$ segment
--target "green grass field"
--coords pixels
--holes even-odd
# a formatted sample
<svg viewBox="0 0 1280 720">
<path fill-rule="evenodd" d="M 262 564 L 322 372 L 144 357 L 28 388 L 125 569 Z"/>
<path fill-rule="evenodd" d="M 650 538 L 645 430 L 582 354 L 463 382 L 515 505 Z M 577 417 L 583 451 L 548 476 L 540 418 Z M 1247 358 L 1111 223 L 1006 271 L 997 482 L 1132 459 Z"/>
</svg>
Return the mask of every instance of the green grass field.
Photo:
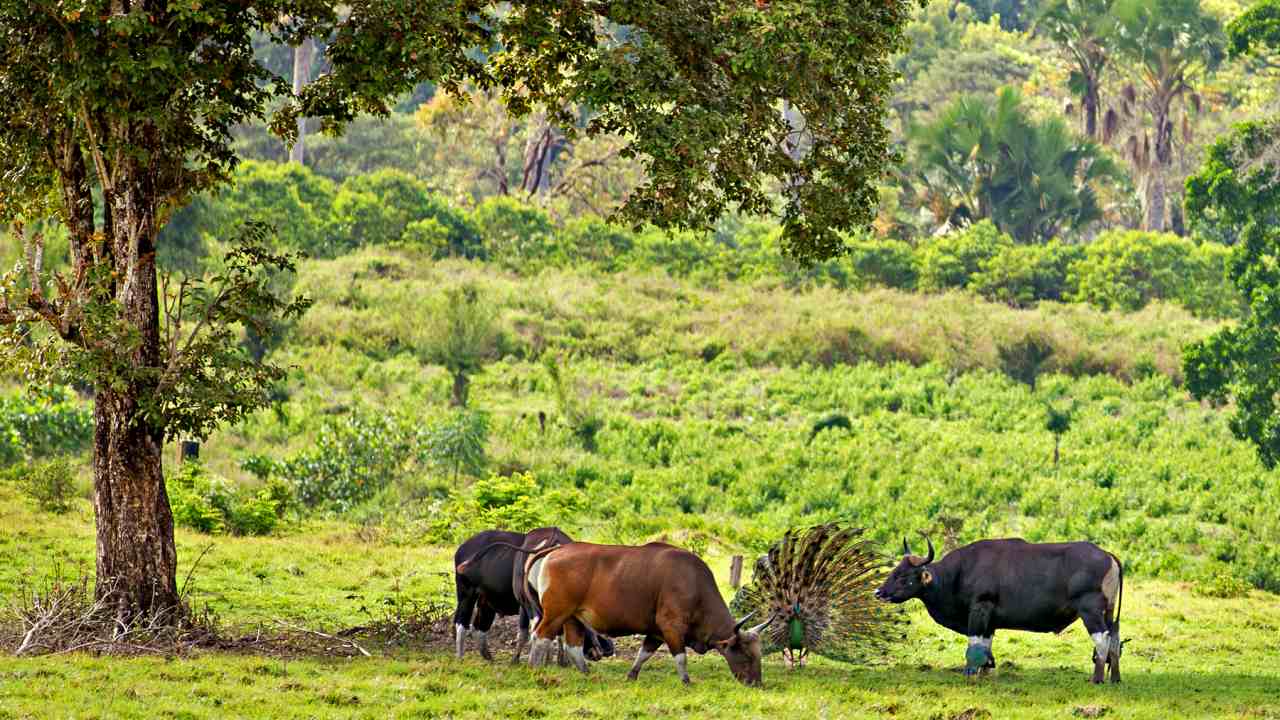
<svg viewBox="0 0 1280 720">
<path fill-rule="evenodd" d="M 861 667 L 816 660 L 800 671 L 786 671 L 778 655 L 766 657 L 764 690 L 739 687 L 718 656 L 696 657 L 690 666 L 695 685 L 682 688 L 667 656 L 651 661 L 636 684 L 625 681 L 630 652 L 594 665 L 588 678 L 571 669 L 510 667 L 506 647 L 492 666 L 471 653 L 461 663 L 437 643 L 428 646 L 421 638 L 391 644 L 359 638 L 373 658 L 203 652 L 187 657 L 99 657 L 83 654 L 21 658 L 0 655 L 0 718 L 441 717 L 475 718 L 756 717 L 1050 718 L 1107 716 L 1119 718 L 1280 717 L 1280 596 L 1254 591 L 1236 600 L 1198 597 L 1188 584 L 1139 579 L 1126 582 L 1123 627 L 1127 638 L 1121 686 L 1088 686 L 1090 643 L 1078 623 L 1061 635 L 998 634 L 994 650 L 1001 668 L 989 678 L 969 682 L 957 670 L 963 662 L 964 639 L 932 624 L 917 603 L 911 606 L 908 638 L 877 666 Z M 180 578 L 203 548 L 213 545 L 194 573 L 192 599 L 213 609 L 228 630 L 272 629 L 279 622 L 329 631 L 366 623 L 388 599 L 409 597 L 421 602 L 449 600 L 451 549 L 388 544 L 351 525 L 331 522 L 306 525 L 269 538 L 213 538 L 183 531 L 179 533 Z M 23 587 L 91 561 L 92 527 L 86 503 L 60 519 L 37 514 L 11 492 L 0 488 L 0 594 L 10 597 Z M 727 582 L 727 556 L 709 558 L 720 582 Z"/>
<path fill-rule="evenodd" d="M 261 482 L 244 463 L 258 456 L 282 462 L 302 457 L 359 417 L 386 423 L 359 443 L 331 445 L 319 459 L 338 465 L 387 452 L 382 433 L 412 434 L 450 419 L 448 376 L 429 361 L 423 319 L 447 289 L 474 282 L 494 308 L 505 348 L 473 381 L 470 406 L 489 417 L 483 470 L 457 478 L 406 453 L 377 477 L 377 490 L 352 506 L 291 510 L 274 532 L 257 538 L 178 531 L 179 583 L 191 575 L 190 600 L 216 614 L 226 637 L 364 627 L 408 611 L 439 619 L 452 608 L 451 556 L 457 540 L 480 527 L 558 524 L 582 540 L 633 543 L 666 538 L 708 558 L 726 595 L 730 555 L 756 556 L 791 525 L 837 519 L 861 522 L 888 553 L 916 529 L 959 542 L 1014 535 L 1038 542 L 1088 538 L 1117 553 L 1126 563 L 1123 685 L 1089 687 L 1091 644 L 1078 624 L 1059 637 L 1006 633 L 996 636 L 997 674 L 973 683 L 959 674 L 966 640 L 934 625 L 915 602 L 907 639 L 872 667 L 816 661 L 791 673 L 776 655 L 766 658 L 764 690 L 742 688 L 715 655 L 692 660 L 693 688 L 681 687 L 668 657 L 651 661 L 637 684 L 624 681 L 632 650 L 595 666 L 589 678 L 559 667 L 538 671 L 450 656 L 444 620 L 418 636 L 356 636 L 371 658 L 333 650 L 243 646 L 238 652 L 204 650 L 176 657 L 0 656 L 0 718 L 165 717 L 540 717 L 1071 718 L 1280 717 L 1280 478 L 1228 431 L 1226 411 L 1191 401 L 1178 384 L 1178 348 L 1216 326 L 1156 304 L 1137 314 L 1104 313 L 1074 304 L 1014 310 L 959 294 L 924 296 L 892 292 L 793 291 L 764 284 L 705 285 L 658 276 L 595 276 L 559 270 L 524 279 L 479 263 L 419 263 L 413 255 L 366 250 L 351 257 L 305 263 L 298 284 L 317 301 L 274 357 L 291 368 L 280 404 L 210 438 L 200 454 L 215 485 L 254 488 Z M 39 512 L 14 484 L 0 479 L 0 600 L 93 570 L 94 536 L 91 505 L 81 496 L 64 516 Z M 547 360 L 559 363 L 578 411 L 599 422 L 588 447 L 556 393 Z M 1016 379 L 1014 351 L 1030 338 L 1050 348 L 1034 388 Z M 1047 405 L 1073 409 L 1055 464 Z M 815 422 L 836 413 L 850 425 L 809 438 Z M 0 623 L 0 643 L 16 648 L 13 623 Z M 76 459 L 82 496 L 89 479 L 84 451 Z"/>
</svg>

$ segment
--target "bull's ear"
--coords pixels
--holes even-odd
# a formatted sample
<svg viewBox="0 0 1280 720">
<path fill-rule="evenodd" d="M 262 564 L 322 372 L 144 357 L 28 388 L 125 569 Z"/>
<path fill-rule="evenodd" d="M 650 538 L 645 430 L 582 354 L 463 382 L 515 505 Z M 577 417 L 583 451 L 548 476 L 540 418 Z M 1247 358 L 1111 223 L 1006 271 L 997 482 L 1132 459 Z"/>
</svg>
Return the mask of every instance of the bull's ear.
<svg viewBox="0 0 1280 720">
<path fill-rule="evenodd" d="M 719 641 L 713 641 L 712 644 L 718 651 L 727 651 L 738 639 L 736 631 L 735 634 L 726 639 Z"/>
<path fill-rule="evenodd" d="M 931 584 L 933 580 L 933 576 L 931 572 L 927 570 L 923 570 L 921 574 L 921 579 L 923 584 L 927 585 Z"/>
</svg>

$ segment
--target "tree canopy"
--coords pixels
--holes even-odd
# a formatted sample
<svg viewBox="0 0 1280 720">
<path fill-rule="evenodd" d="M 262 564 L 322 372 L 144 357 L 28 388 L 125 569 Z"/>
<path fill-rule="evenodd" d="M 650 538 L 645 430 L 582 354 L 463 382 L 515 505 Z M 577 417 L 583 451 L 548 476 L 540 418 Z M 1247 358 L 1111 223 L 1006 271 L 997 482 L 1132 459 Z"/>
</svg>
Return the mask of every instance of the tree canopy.
<svg viewBox="0 0 1280 720">
<path fill-rule="evenodd" d="M 6 276 L 0 303 L 0 325 L 10 326 L 3 348 L 26 367 L 72 371 L 95 387 L 95 505 L 98 527 L 98 593 L 115 596 L 123 617 L 177 608 L 173 524 L 161 466 L 162 444 L 176 430 L 198 436 L 263 404 L 277 370 L 233 349 L 231 333 L 268 315 L 297 313 L 303 306 L 273 292 L 270 277 L 290 268 L 290 258 L 269 253 L 258 230 L 231 250 L 212 284 L 183 279 L 167 285 L 157 271 L 157 243 L 170 216 L 199 192 L 224 185 L 237 163 L 231 131 L 244 123 L 266 120 L 280 136 L 292 139 L 301 115 L 336 128 L 364 113 L 385 114 L 395 98 L 425 83 L 462 98 L 470 88 L 496 92 L 514 115 L 542 111 L 568 133 L 580 132 L 568 116 L 572 108 L 589 109 L 584 134 L 608 133 L 628 139 L 622 154 L 641 160 L 647 178 L 622 209 L 626 217 L 669 227 L 708 227 L 729 208 L 781 217 L 787 251 L 799 258 L 830 257 L 843 247 L 840 232 L 872 221 L 880 178 L 891 155 L 883 113 L 912 0 L 721 2 L 711 0 L 606 3 L 365 0 L 347 4 L 308 0 L 0 0 L 0 222 L 59 219 L 68 233 L 69 275 L 44 276 L 42 233 L 25 234 L 23 273 Z M 282 70 L 257 54 L 263 38 L 285 47 L 322 38 L 328 69 L 296 93 Z M 343 211 L 356 223 L 373 217 L 368 194 L 352 190 Z M 787 133 L 801 133 L 806 153 L 787 153 Z M 779 111 L 785 101 L 804 121 L 794 129 Z M 776 208 L 777 188 L 788 189 Z"/>
</svg>

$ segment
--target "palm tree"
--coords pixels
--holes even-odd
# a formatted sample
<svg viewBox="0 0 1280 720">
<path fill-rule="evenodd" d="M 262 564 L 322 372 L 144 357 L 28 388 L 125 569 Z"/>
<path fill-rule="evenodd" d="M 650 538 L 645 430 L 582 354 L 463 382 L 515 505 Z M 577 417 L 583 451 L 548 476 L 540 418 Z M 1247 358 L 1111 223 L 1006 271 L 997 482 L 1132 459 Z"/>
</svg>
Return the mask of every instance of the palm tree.
<svg viewBox="0 0 1280 720">
<path fill-rule="evenodd" d="M 1215 70 L 1225 57 L 1225 39 L 1221 23 L 1203 9 L 1199 0 L 1116 0 L 1113 11 L 1117 23 L 1108 42 L 1115 54 L 1123 59 L 1143 91 L 1140 106 L 1149 115 L 1147 129 L 1131 134 L 1127 140 L 1127 157 L 1144 184 L 1144 230 L 1163 231 L 1167 228 L 1166 174 L 1173 162 L 1175 137 L 1174 103 L 1183 103 L 1182 135 L 1185 143 L 1192 139 L 1188 109 L 1200 105 L 1194 90 L 1197 83 Z M 1131 98 L 1137 95 L 1130 90 L 1126 92 Z"/>
<path fill-rule="evenodd" d="M 990 218 L 999 228 L 1021 242 L 1044 242 L 1064 231 L 1080 230 L 1102 217 L 1093 186 L 1117 178 L 1116 168 L 1095 142 L 1075 136 L 1059 118 L 1038 122 L 1029 116 L 1016 89 L 1004 87 L 993 104 L 985 97 L 971 96 L 957 99 L 929 124 L 914 127 L 910 133 L 913 174 L 906 189 L 911 192 L 917 184 L 925 189 L 923 196 L 914 195 L 917 205 L 929 207 L 937 221 L 954 225 Z"/>
<path fill-rule="evenodd" d="M 1075 65 L 1070 78 L 1070 87 L 1081 96 L 1082 135 L 1093 140 L 1099 140 L 1098 123 L 1102 77 L 1109 60 L 1106 39 L 1111 33 L 1115 23 L 1111 11 L 1114 0 L 1050 0 L 1043 8 L 1035 23 L 1037 31 L 1042 32 L 1062 47 Z"/>
</svg>

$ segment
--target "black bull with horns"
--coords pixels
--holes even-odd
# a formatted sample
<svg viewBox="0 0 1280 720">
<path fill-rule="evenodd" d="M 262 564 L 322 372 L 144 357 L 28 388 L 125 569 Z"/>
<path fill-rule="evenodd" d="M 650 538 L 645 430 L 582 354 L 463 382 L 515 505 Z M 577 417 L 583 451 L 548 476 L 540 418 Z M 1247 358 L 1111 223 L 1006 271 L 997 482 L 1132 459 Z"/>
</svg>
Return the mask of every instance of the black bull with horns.
<svg viewBox="0 0 1280 720">
<path fill-rule="evenodd" d="M 928 555 L 922 558 L 913 554 L 904 538 L 902 559 L 876 593 L 879 599 L 899 604 L 918 597 L 936 623 L 969 637 L 965 673 L 969 675 L 996 667 L 991 648 L 994 631 L 1003 629 L 1058 633 L 1080 618 L 1093 641 L 1094 683 L 1102 683 L 1108 666 L 1111 682 L 1120 682 L 1120 613 L 1123 585 L 1123 567 L 1117 557 L 1088 542 L 1033 544 L 1020 539 L 984 540 L 960 547 L 936 562 L 934 548 L 926 536 Z"/>
</svg>

